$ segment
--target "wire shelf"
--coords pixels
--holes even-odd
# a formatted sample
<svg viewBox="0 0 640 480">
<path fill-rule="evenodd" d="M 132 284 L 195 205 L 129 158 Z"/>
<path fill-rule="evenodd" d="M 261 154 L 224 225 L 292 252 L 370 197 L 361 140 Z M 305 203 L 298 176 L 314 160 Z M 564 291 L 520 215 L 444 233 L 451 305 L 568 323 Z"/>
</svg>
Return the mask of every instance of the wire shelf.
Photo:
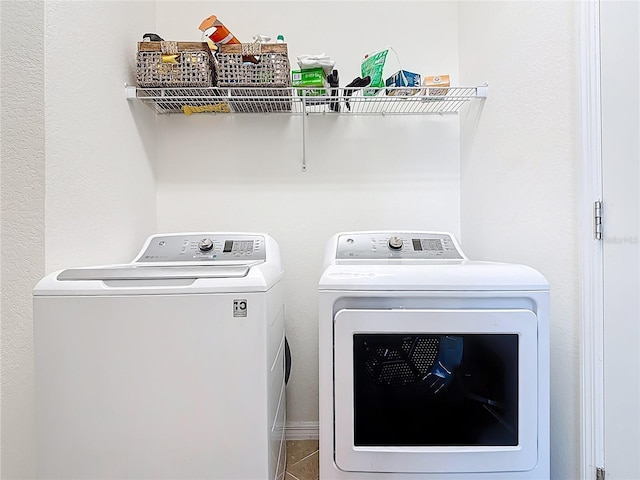
<svg viewBox="0 0 640 480">
<path fill-rule="evenodd" d="M 247 113 L 327 114 L 336 115 L 403 115 L 456 114 L 464 104 L 474 99 L 486 98 L 488 85 L 471 87 L 415 87 L 410 89 L 406 87 L 381 88 L 375 95 L 366 96 L 362 89 L 356 91 L 346 88 L 337 88 L 328 90 L 326 95 L 314 96 L 318 89 L 283 88 L 223 87 L 191 88 L 145 88 L 126 86 L 126 95 L 129 100 L 137 99 L 153 107 L 157 113 L 172 114 L 212 113 L 216 114 Z"/>
</svg>

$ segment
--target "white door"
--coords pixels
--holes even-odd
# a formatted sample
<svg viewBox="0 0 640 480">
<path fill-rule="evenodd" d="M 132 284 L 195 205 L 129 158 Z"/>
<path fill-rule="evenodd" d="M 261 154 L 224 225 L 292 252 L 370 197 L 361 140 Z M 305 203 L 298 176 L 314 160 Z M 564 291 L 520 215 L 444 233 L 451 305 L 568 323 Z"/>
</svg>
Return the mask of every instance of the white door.
<svg viewBox="0 0 640 480">
<path fill-rule="evenodd" d="M 640 257 L 639 253 L 640 187 L 640 48 L 640 3 L 636 1 L 615 1 L 605 0 L 600 2 L 603 185 L 604 297 L 604 456 L 606 479 L 640 480 Z"/>
</svg>

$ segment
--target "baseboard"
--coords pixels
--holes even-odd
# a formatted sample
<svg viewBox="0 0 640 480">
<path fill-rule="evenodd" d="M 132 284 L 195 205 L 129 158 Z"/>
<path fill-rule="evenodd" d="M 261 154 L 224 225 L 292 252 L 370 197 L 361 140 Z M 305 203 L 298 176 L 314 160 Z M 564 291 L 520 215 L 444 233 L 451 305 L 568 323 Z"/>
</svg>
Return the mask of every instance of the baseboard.
<svg viewBox="0 0 640 480">
<path fill-rule="evenodd" d="M 306 440 L 308 439 L 319 440 L 319 422 L 287 422 L 285 435 L 287 440 Z"/>
</svg>

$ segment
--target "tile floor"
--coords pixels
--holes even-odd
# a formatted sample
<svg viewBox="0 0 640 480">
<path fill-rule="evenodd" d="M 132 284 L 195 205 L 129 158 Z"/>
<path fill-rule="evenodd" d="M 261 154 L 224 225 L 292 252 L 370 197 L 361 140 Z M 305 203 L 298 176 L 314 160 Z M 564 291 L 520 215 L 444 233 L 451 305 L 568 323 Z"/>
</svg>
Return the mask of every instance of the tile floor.
<svg viewBox="0 0 640 480">
<path fill-rule="evenodd" d="M 287 443 L 287 462 L 285 480 L 319 480 L 319 463 L 318 440 L 289 440 Z"/>
</svg>

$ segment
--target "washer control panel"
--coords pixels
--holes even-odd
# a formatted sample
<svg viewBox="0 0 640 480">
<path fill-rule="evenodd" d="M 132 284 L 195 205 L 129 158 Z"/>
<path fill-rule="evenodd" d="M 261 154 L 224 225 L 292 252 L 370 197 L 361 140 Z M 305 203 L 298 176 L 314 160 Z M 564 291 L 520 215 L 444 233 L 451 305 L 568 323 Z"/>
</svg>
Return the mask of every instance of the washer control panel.
<svg viewBox="0 0 640 480">
<path fill-rule="evenodd" d="M 168 235 L 152 236 L 143 250 L 133 262 L 139 263 L 158 262 L 187 262 L 220 261 L 249 262 L 266 261 L 265 239 L 262 235 L 201 233 L 203 234 Z"/>
<path fill-rule="evenodd" d="M 397 233 L 389 232 L 371 233 L 364 232 L 360 233 L 346 233 L 338 237 L 336 259 L 430 259 L 459 260 L 465 258 L 451 234 L 441 233 L 419 232 L 401 232 Z"/>
</svg>

